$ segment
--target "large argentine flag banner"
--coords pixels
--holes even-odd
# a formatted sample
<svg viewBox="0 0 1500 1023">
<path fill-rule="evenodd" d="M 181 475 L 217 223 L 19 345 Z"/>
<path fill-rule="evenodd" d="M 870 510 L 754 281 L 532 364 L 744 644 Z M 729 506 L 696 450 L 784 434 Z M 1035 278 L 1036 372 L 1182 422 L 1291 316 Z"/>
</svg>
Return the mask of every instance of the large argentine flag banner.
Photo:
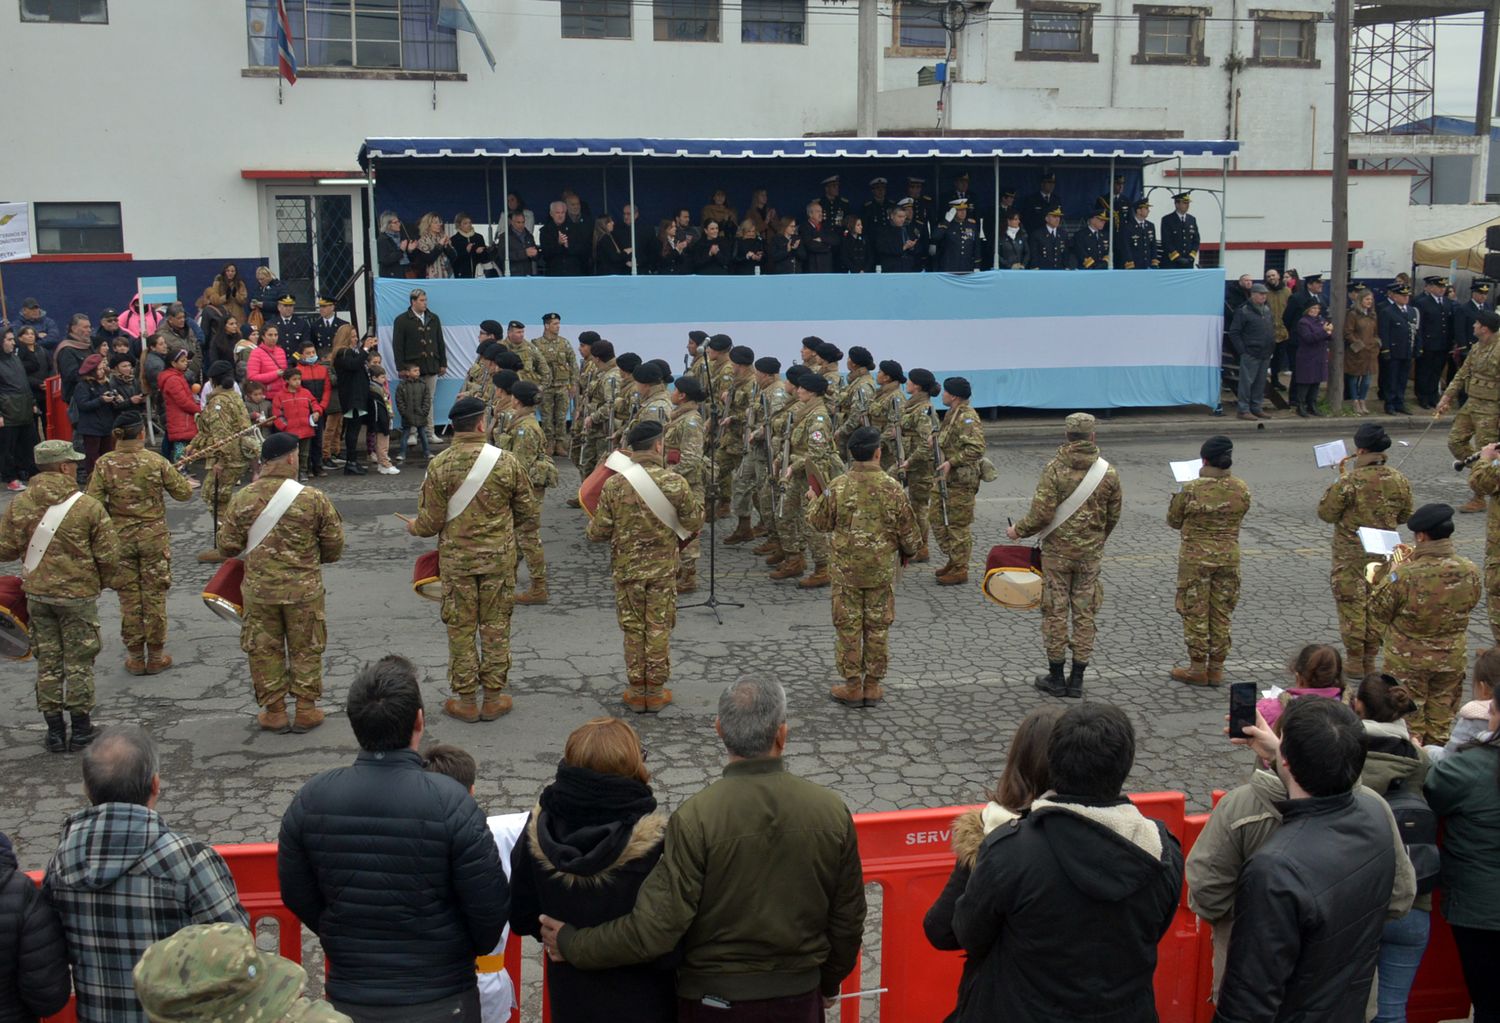
<svg viewBox="0 0 1500 1023">
<path fill-rule="evenodd" d="M 422 287 L 443 324 L 448 350 L 448 380 L 441 385 L 434 415 L 441 423 L 462 376 L 474 360 L 479 323 L 487 319 L 525 322 L 528 337 L 540 336 L 543 313 L 557 311 L 569 339 L 590 328 L 614 343 L 617 354 L 630 351 L 681 366 L 688 330 L 723 333 L 786 366 L 797 359 L 802 337 L 814 334 L 845 349 L 862 344 L 878 359 L 896 359 L 907 369 L 926 366 L 939 378 L 959 374 L 971 380 L 974 405 L 1069 409 L 1216 404 L 1220 387 L 1223 277 L 1220 270 L 1163 270 L 1155 271 L 1002 271 L 966 275 L 918 274 L 528 278 L 418 281 L 386 278 L 376 281 L 378 330 L 391 376 L 391 324 L 408 307 L 411 288 Z"/>
</svg>

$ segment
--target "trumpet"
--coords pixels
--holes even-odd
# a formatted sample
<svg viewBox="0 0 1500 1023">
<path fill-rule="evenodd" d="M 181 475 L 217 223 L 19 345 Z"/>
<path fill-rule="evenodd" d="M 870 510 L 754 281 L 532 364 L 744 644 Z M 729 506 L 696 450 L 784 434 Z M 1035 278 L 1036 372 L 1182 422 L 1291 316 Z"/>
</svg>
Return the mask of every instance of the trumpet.
<svg viewBox="0 0 1500 1023">
<path fill-rule="evenodd" d="M 1461 472 L 1473 465 L 1480 459 L 1482 452 L 1476 451 L 1464 458 L 1454 460 L 1453 465 L 1454 472 Z"/>
<path fill-rule="evenodd" d="M 1365 577 L 1367 584 L 1372 586 L 1382 581 L 1396 567 L 1407 562 L 1412 556 L 1414 549 L 1410 544 L 1401 543 L 1395 546 L 1389 559 L 1384 561 L 1373 561 L 1367 564 L 1365 571 Z"/>
</svg>

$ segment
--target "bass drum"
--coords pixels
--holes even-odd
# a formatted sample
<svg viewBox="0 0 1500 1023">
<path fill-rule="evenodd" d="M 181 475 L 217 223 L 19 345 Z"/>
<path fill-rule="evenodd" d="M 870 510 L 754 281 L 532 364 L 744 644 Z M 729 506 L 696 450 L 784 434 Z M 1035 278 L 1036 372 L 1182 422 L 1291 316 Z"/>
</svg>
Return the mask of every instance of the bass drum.
<svg viewBox="0 0 1500 1023">
<path fill-rule="evenodd" d="M 1043 578 L 1040 571 L 1041 557 L 1039 548 L 1027 545 L 1004 544 L 993 547 L 989 553 L 981 589 L 986 598 L 1003 607 L 1015 610 L 1031 610 L 1040 606 L 1043 592 Z"/>
<path fill-rule="evenodd" d="M 237 558 L 229 558 L 223 562 L 202 593 L 202 598 L 206 606 L 218 616 L 231 624 L 240 625 L 243 620 L 243 607 L 242 586 L 246 562 Z"/>
<path fill-rule="evenodd" d="M 602 491 L 609 478 L 617 474 L 614 470 L 607 467 L 605 460 L 601 460 L 597 466 L 581 484 L 577 496 L 580 504 L 591 517 L 595 514 Z"/>
<path fill-rule="evenodd" d="M 412 589 L 417 595 L 430 600 L 441 601 L 441 586 L 439 574 L 439 552 L 435 549 L 424 553 L 416 561 L 413 572 Z"/>
<path fill-rule="evenodd" d="M 0 656 L 21 661 L 29 658 L 31 653 L 31 639 L 29 629 L 29 610 L 21 576 L 0 576 Z"/>
</svg>

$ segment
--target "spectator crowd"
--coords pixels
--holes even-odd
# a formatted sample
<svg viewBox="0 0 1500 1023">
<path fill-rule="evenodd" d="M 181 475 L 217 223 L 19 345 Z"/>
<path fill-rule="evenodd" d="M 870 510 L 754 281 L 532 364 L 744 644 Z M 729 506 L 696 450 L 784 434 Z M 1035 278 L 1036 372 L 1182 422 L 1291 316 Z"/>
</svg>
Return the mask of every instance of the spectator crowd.
<svg viewBox="0 0 1500 1023">
<path fill-rule="evenodd" d="M 0 840 L 0 1021 L 30 1020 L 59 1011 L 73 994 L 81 1023 L 504 1020 L 514 1003 L 501 956 L 509 928 L 543 941 L 552 1018 L 560 1023 L 823 1020 L 858 959 L 867 910 L 856 828 L 839 795 L 789 770 L 786 694 L 778 682 L 747 676 L 722 691 L 714 724 L 727 756 L 722 775 L 667 815 L 658 812 L 645 750 L 632 726 L 616 718 L 591 719 L 568 736 L 556 774 L 528 814 L 487 818 L 472 795 L 481 767 L 461 748 L 424 744 L 425 712 L 415 667 L 395 654 L 363 668 L 350 687 L 347 713 L 360 750 L 353 762 L 304 783 L 282 817 L 277 865 L 282 903 L 318 937 L 327 956 L 326 1003 L 308 1000 L 302 967 L 257 949 L 229 869 L 214 848 L 171 829 L 157 808 L 163 787 L 155 742 L 134 725 L 106 729 L 82 758 L 87 807 L 68 817 L 38 892 Z M 1254 755 L 1249 780 L 1223 797 L 1186 857 L 1166 825 L 1145 817 L 1125 795 L 1137 744 L 1130 716 L 1105 701 L 1037 708 L 1017 726 L 988 802 L 953 822 L 953 873 L 923 920 L 926 940 L 965 955 L 949 1021 L 1106 1019 L 1118 1023 L 1154 1022 L 1157 947 L 1174 920 L 1186 877 L 1189 906 L 1213 929 L 1215 1021 L 1402 1021 L 1439 894 L 1479 1023 L 1500 1021 L 1500 709 L 1494 697 L 1500 650 L 1477 656 L 1471 700 L 1446 747 L 1419 746 L 1404 721 L 1415 704 L 1395 678 L 1371 674 L 1346 693 L 1337 650 L 1310 645 L 1292 661 L 1292 687 L 1262 701 L 1254 723 L 1229 740 Z"/>
</svg>

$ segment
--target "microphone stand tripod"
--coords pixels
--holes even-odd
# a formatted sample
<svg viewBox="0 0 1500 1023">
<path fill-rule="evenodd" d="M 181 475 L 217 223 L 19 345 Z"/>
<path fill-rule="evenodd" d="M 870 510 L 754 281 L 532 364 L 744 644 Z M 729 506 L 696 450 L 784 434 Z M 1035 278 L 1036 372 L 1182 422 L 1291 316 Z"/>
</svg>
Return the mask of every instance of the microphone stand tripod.
<svg viewBox="0 0 1500 1023">
<path fill-rule="evenodd" d="M 723 620 L 719 611 L 720 607 L 744 608 L 744 603 L 718 600 L 716 593 L 716 516 L 718 482 L 716 456 L 718 441 L 717 436 L 713 445 L 708 448 L 709 476 L 705 496 L 705 513 L 708 518 L 709 530 L 709 585 L 707 598 L 701 601 L 679 606 L 679 610 L 706 606 L 714 615 L 718 624 L 722 626 Z M 710 389 L 709 396 L 710 413 L 717 429 L 719 422 L 716 397 Z"/>
</svg>

